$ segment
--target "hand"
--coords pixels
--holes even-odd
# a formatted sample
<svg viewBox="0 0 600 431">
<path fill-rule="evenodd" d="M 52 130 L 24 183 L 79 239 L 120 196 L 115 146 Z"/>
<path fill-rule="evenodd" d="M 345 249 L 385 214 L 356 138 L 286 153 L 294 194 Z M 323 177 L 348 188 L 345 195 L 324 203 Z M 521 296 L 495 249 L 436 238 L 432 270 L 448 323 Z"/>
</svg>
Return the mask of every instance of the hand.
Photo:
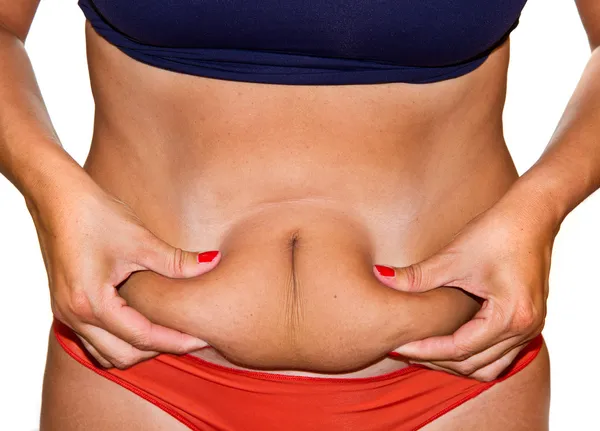
<svg viewBox="0 0 600 431">
<path fill-rule="evenodd" d="M 528 342 L 540 333 L 544 324 L 552 246 L 559 227 L 547 221 L 541 205 L 526 205 L 526 197 L 518 199 L 507 198 L 471 220 L 451 241 L 434 255 L 422 261 L 406 267 L 392 267 L 387 271 L 391 276 L 385 277 L 375 268 L 374 273 L 381 282 L 390 287 L 407 292 L 422 292 L 443 286 L 457 287 L 482 299 L 482 307 L 472 319 L 451 335 L 430 337 L 405 344 L 393 350 L 411 362 L 484 381 L 494 380 L 511 363 Z"/>
<path fill-rule="evenodd" d="M 75 332 L 91 355 L 104 367 L 124 369 L 164 352 L 182 354 L 207 346 L 206 342 L 176 330 L 154 324 L 133 308 L 117 292 L 116 287 L 134 271 L 149 270 L 171 278 L 186 278 L 200 275 L 214 268 L 220 260 L 220 252 L 209 262 L 199 262 L 198 254 L 172 247 L 148 231 L 128 205 L 107 193 L 95 184 L 78 186 L 42 202 L 26 202 L 35 223 L 49 282 L 52 312 L 56 318 L 67 325 Z"/>
</svg>

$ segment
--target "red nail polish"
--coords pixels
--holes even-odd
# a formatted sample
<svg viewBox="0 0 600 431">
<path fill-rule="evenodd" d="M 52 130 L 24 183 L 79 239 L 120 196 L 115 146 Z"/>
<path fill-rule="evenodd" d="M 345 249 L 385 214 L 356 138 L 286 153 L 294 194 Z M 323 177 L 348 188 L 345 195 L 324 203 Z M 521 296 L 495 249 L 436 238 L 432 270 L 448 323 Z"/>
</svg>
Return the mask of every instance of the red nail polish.
<svg viewBox="0 0 600 431">
<path fill-rule="evenodd" d="M 394 269 L 387 266 L 377 265 L 375 265 L 375 267 L 381 276 L 388 277 L 394 277 L 395 275 L 395 271 Z"/>
<path fill-rule="evenodd" d="M 409 362 L 408 358 L 401 354 L 397 352 L 393 352 L 393 351 L 388 353 L 388 356 L 398 359 L 404 362 Z"/>
<path fill-rule="evenodd" d="M 216 256 L 218 255 L 219 251 L 209 251 L 207 252 L 199 253 L 197 257 L 198 263 L 205 263 L 213 261 Z"/>
</svg>

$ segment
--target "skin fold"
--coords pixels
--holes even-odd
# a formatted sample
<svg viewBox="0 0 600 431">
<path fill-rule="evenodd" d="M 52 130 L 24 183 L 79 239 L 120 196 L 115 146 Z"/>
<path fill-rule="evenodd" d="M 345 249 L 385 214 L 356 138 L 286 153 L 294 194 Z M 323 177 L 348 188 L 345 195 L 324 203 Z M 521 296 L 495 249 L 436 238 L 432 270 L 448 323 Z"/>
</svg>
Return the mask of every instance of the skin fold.
<svg viewBox="0 0 600 431">
<path fill-rule="evenodd" d="M 221 263 L 209 273 L 186 279 L 170 279 L 149 271 L 133 273 L 119 288 L 119 293 L 128 303 L 153 321 L 201 338 L 236 365 L 256 369 L 285 370 L 292 369 L 324 373 L 352 372 L 371 365 L 397 346 L 426 336 L 448 334 L 470 319 L 479 308 L 479 302 L 457 289 L 448 287 L 422 294 L 405 293 L 388 288 L 378 281 L 371 273 L 372 247 L 355 221 L 331 209 L 304 203 L 294 203 L 276 210 L 262 211 L 232 227 L 219 247 L 223 253 Z M 260 259 L 255 256 L 256 246 L 261 248 Z"/>
</svg>

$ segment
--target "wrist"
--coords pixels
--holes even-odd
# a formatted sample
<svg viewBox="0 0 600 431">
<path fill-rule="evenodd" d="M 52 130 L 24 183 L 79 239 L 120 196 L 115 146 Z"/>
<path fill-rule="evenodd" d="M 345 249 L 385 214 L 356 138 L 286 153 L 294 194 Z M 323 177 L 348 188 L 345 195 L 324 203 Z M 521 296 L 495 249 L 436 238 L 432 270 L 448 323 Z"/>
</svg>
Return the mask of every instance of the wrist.
<svg viewBox="0 0 600 431">
<path fill-rule="evenodd" d="M 517 213 L 535 225 L 546 227 L 557 234 L 564 219 L 575 206 L 573 193 L 565 179 L 554 170 L 535 165 L 520 177 L 500 200 L 500 206 L 510 207 L 511 215 Z"/>
<path fill-rule="evenodd" d="M 67 199 L 74 199 L 73 193 L 80 189 L 82 193 L 90 194 L 95 190 L 101 190 L 85 170 L 61 148 L 57 146 L 55 150 L 46 151 L 35 161 L 21 167 L 18 180 L 15 184 L 22 194 L 28 209 L 32 215 L 58 211 L 65 201 L 64 197 L 67 192 L 71 195 Z"/>
</svg>

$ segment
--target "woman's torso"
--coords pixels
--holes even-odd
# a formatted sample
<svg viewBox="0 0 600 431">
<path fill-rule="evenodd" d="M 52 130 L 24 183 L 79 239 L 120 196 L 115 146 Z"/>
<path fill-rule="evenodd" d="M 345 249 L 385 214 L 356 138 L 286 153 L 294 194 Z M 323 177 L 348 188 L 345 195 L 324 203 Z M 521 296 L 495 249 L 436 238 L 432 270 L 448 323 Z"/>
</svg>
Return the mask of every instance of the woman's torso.
<svg viewBox="0 0 600 431">
<path fill-rule="evenodd" d="M 151 232 L 178 248 L 200 251 L 218 249 L 224 253 L 217 269 L 196 279 L 173 282 L 148 272 L 136 273 L 120 290 L 129 302 L 160 323 L 201 335 L 219 349 L 204 349 L 193 354 L 231 367 L 264 366 L 280 373 L 313 375 L 298 369 L 285 371 L 272 360 L 280 346 L 280 365 L 296 355 L 304 365 L 311 364 L 327 375 L 337 368 L 357 377 L 379 374 L 404 366 L 401 362 L 384 356 L 392 341 L 452 330 L 472 314 L 475 301 L 452 288 L 442 288 L 428 295 L 426 300 L 394 291 L 380 284 L 370 272 L 373 263 L 403 266 L 434 254 L 470 219 L 493 204 L 518 177 L 501 133 L 509 49 L 507 41 L 480 67 L 466 76 L 430 84 L 391 84 L 324 86 L 287 86 L 218 80 L 170 72 L 134 61 L 97 35 L 87 22 L 86 27 L 89 68 L 96 109 L 92 146 L 84 168 L 101 186 L 132 207 Z M 386 330 L 394 313 L 400 313 L 395 335 Z M 332 360 L 318 364 L 315 353 Z M 378 316 L 376 308 L 393 303 Z M 355 359 L 348 360 L 336 355 L 335 350 Z"/>
</svg>

